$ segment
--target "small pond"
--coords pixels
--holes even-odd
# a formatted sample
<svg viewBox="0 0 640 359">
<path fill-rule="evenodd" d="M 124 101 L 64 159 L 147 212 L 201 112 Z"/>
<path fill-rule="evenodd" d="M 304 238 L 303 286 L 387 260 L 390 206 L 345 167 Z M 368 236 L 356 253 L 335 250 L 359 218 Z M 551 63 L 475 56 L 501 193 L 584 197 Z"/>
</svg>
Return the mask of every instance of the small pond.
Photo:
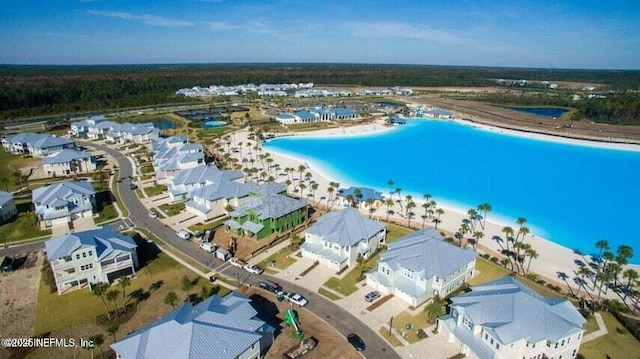
<svg viewBox="0 0 640 359">
<path fill-rule="evenodd" d="M 558 118 L 570 110 L 564 108 L 542 107 L 506 107 L 513 110 L 514 110 L 548 118 Z"/>
<path fill-rule="evenodd" d="M 155 118 L 157 119 L 152 119 L 148 121 L 153 123 L 155 127 L 161 130 L 168 129 L 172 129 L 176 127 L 176 125 L 174 121 L 170 119 L 166 118 Z"/>
<path fill-rule="evenodd" d="M 221 127 L 227 125 L 227 122 L 223 121 L 208 121 L 204 122 L 204 124 L 205 127 Z"/>
</svg>

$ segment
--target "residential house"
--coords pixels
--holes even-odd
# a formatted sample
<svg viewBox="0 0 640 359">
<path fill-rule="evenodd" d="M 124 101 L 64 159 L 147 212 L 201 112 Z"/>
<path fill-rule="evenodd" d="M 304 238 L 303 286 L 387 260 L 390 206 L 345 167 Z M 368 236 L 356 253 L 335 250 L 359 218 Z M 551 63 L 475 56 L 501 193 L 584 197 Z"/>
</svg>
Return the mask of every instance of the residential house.
<svg viewBox="0 0 640 359">
<path fill-rule="evenodd" d="M 453 116 L 453 112 L 448 110 L 440 109 L 431 109 L 424 112 L 425 116 L 429 118 L 446 119 L 451 119 Z"/>
<path fill-rule="evenodd" d="M 163 138 L 153 142 L 152 146 L 153 156 L 153 163 L 156 179 L 162 183 L 170 181 L 175 173 L 183 170 L 205 165 L 205 159 L 202 144 L 197 144 L 189 143 L 186 136 L 174 136 L 167 138 Z"/>
<path fill-rule="evenodd" d="M 257 188 L 256 192 L 241 200 L 238 207 L 229 214 L 231 218 L 224 222 L 227 231 L 233 231 L 236 235 L 252 237 L 257 239 L 261 239 L 273 233 L 280 234 L 293 229 L 304 222 L 308 217 L 308 203 L 301 200 L 292 198 L 282 194 L 284 189 L 286 192 L 286 185 L 271 183 L 267 183 Z"/>
<path fill-rule="evenodd" d="M 0 224 L 6 223 L 8 221 L 12 218 L 17 214 L 17 210 L 14 199 L 12 194 L 4 191 L 0 191 Z"/>
<path fill-rule="evenodd" d="M 371 210 L 377 209 L 384 205 L 385 198 L 383 197 L 382 193 L 373 189 L 364 187 L 350 187 L 346 189 L 339 189 L 337 193 L 338 198 L 340 198 L 341 204 L 344 207 L 356 206 L 361 209 L 369 208 Z"/>
<path fill-rule="evenodd" d="M 106 138 L 106 134 L 113 129 L 119 127 L 119 123 L 112 121 L 108 121 L 99 121 L 94 124 L 89 124 L 87 127 L 87 132 L 86 134 L 88 138 L 95 139 L 102 139 Z"/>
<path fill-rule="evenodd" d="M 450 298 L 449 314 L 438 319 L 437 329 L 446 337 L 448 342 L 458 345 L 462 354 L 469 358 L 492 359 L 531 358 L 567 359 L 576 357 L 580 347 L 584 332 L 583 326 L 586 321 L 569 300 L 542 296 L 512 277 L 509 276 L 471 288 L 469 292 Z"/>
<path fill-rule="evenodd" d="M 107 142 L 124 144 L 122 143 L 132 142 L 138 144 L 149 143 L 158 139 L 160 130 L 154 127 L 153 123 L 150 122 L 146 123 L 127 123 L 117 124 L 117 126 L 111 126 L 109 130 L 106 132 L 105 137 Z"/>
<path fill-rule="evenodd" d="M 200 166 L 180 171 L 174 175 L 169 184 L 168 191 L 172 201 L 177 201 L 190 199 L 194 191 L 208 185 L 232 181 L 240 183 L 244 182 L 244 173 L 237 171 L 223 171 L 212 165 L 208 166 Z"/>
<path fill-rule="evenodd" d="M 74 149 L 76 145 L 75 141 L 69 139 L 58 137 L 54 135 L 30 133 L 22 133 L 5 137 L 1 141 L 5 151 L 13 154 L 30 155 L 34 157 L 43 157 L 64 149 Z"/>
<path fill-rule="evenodd" d="M 102 115 L 97 116 L 92 116 L 84 120 L 71 123 L 70 128 L 69 135 L 77 137 L 88 137 L 89 129 L 99 123 L 106 121 L 106 117 Z"/>
<path fill-rule="evenodd" d="M 365 218 L 355 208 L 346 208 L 336 212 L 329 212 L 318 219 L 316 223 L 305 231 L 305 240 L 301 247 L 302 256 L 316 260 L 334 270 L 339 271 L 355 264 L 359 255 L 366 259 L 375 253 L 381 245 L 385 244 L 386 230 L 383 223 Z"/>
<path fill-rule="evenodd" d="M 341 107 L 335 108 L 327 108 L 317 107 L 312 109 L 295 111 L 293 114 L 285 113 L 280 113 L 276 115 L 275 120 L 283 124 L 320 122 L 328 122 L 332 121 L 358 118 L 358 113 L 350 109 Z"/>
<path fill-rule="evenodd" d="M 186 204 L 186 210 L 197 215 L 205 221 L 224 216 L 229 214 L 228 207 L 234 208 L 239 206 L 239 203 L 242 198 L 248 197 L 255 187 L 253 184 L 248 184 L 231 181 L 222 181 L 212 183 L 199 188 L 192 192 L 191 199 Z"/>
<path fill-rule="evenodd" d="M 256 310 L 252 307 L 250 299 L 235 291 L 222 298 L 214 295 L 195 306 L 189 303 L 184 303 L 167 314 L 147 325 L 134 331 L 123 339 L 111 345 L 119 359 L 154 358 L 173 359 L 197 359 L 204 358 L 227 359 L 260 359 L 273 342 L 275 329 L 260 319 Z"/>
<path fill-rule="evenodd" d="M 73 174 L 83 173 L 88 174 L 94 172 L 96 169 L 96 158 L 87 152 L 68 149 L 65 149 L 58 152 L 54 153 L 42 158 L 43 170 L 50 176 L 67 176 Z"/>
<path fill-rule="evenodd" d="M 45 242 L 45 247 L 47 258 L 50 263 L 59 295 L 73 288 L 78 288 L 88 284 L 102 283 L 111 283 L 118 278 L 136 274 L 135 270 L 138 266 L 138 260 L 136 250 L 137 246 L 132 238 L 116 231 L 110 226 L 106 226 L 95 229 L 81 232 L 71 233 L 51 239 Z"/>
<path fill-rule="evenodd" d="M 366 274 L 368 285 L 386 294 L 393 294 L 415 307 L 436 295 L 444 298 L 473 276 L 476 254 L 471 248 L 461 248 L 449 243 L 434 229 L 423 229 L 407 235 L 388 245 L 387 251 L 383 252 L 378 262 L 377 270 Z"/>
<path fill-rule="evenodd" d="M 50 227 L 53 225 L 71 222 L 73 219 L 93 216 L 97 211 L 95 196 L 95 191 L 90 183 L 86 182 L 73 182 L 72 181 L 58 183 L 35 189 L 32 193 L 32 201 L 35 206 L 35 212 L 43 227 Z"/>
</svg>

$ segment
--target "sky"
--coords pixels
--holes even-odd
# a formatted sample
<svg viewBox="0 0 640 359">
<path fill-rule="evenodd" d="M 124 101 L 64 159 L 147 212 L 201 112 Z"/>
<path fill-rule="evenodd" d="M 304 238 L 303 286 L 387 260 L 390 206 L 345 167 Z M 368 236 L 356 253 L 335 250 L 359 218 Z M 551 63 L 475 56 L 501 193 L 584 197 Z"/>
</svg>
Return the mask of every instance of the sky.
<svg viewBox="0 0 640 359">
<path fill-rule="evenodd" d="M 0 0 L 0 64 L 97 64 L 302 62 L 325 63 L 366 63 L 600 69 L 640 69 L 640 1 L 548 0 L 387 0 L 134 0 Z"/>
</svg>

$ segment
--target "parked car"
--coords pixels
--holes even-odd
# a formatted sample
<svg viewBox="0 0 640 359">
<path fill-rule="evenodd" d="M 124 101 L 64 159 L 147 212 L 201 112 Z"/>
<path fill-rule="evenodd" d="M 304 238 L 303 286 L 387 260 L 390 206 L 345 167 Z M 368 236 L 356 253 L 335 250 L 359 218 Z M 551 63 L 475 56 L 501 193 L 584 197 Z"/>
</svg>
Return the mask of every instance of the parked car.
<svg viewBox="0 0 640 359">
<path fill-rule="evenodd" d="M 362 351 L 365 349 L 365 345 L 364 341 L 356 334 L 353 333 L 349 334 L 347 338 L 350 344 L 358 351 Z"/>
<path fill-rule="evenodd" d="M 284 297 L 289 301 L 294 304 L 298 305 L 302 307 L 306 306 L 308 304 L 308 300 L 301 295 L 300 294 L 292 293 L 284 293 Z"/>
<path fill-rule="evenodd" d="M 134 184 L 130 184 L 130 190 L 134 190 L 138 189 L 138 186 Z"/>
<path fill-rule="evenodd" d="M 372 291 L 365 295 L 365 301 L 370 302 L 372 302 L 377 299 L 381 296 L 379 292 L 375 291 Z"/>
<path fill-rule="evenodd" d="M 234 258 L 229 259 L 228 263 L 231 265 L 239 268 L 243 268 L 244 264 L 245 263 L 241 260 L 237 258 L 233 257 Z"/>
<path fill-rule="evenodd" d="M 148 214 L 149 217 L 153 218 L 157 218 L 158 216 L 158 214 L 156 212 L 150 211 Z"/>
<path fill-rule="evenodd" d="M 204 242 L 200 243 L 200 248 L 208 252 L 213 252 L 217 249 L 216 245 L 210 242 Z"/>
<path fill-rule="evenodd" d="M 276 294 L 282 291 L 283 288 L 277 283 L 266 280 L 259 280 L 258 283 L 259 287 L 268 291 Z"/>
<path fill-rule="evenodd" d="M 244 270 L 257 275 L 261 274 L 265 271 L 256 265 L 249 263 L 247 263 L 242 267 Z"/>
<path fill-rule="evenodd" d="M 179 238 L 186 240 L 188 240 L 191 238 L 191 234 L 185 230 L 183 229 L 184 230 L 177 231 L 176 234 Z"/>
</svg>

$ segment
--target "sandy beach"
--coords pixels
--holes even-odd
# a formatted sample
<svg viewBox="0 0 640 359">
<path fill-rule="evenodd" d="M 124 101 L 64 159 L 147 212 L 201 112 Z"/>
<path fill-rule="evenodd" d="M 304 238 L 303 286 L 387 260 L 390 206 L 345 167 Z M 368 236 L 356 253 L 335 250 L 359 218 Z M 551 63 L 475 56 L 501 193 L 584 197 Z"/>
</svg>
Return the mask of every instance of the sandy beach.
<svg viewBox="0 0 640 359">
<path fill-rule="evenodd" d="M 591 258 L 585 258 L 572 250 L 540 237 L 533 231 L 525 239 L 538 253 L 539 257 L 531 262 L 531 271 L 543 276 L 548 281 L 553 281 L 561 285 L 569 285 L 577 291 L 578 285 L 575 281 L 578 261 L 587 262 Z M 311 201 L 315 202 L 322 197 L 328 197 L 328 189 L 330 181 L 339 181 L 339 179 L 329 178 L 329 174 L 324 172 L 322 168 L 311 161 L 305 161 L 290 155 L 277 152 L 266 148 L 263 152 L 269 152 L 274 160 L 274 164 L 279 164 L 281 169 L 288 167 L 298 168 L 300 164 L 308 166 L 307 171 L 311 172 L 319 187 Z M 482 125 L 461 120 L 454 121 L 489 131 L 496 131 L 506 134 L 551 141 L 570 142 L 576 144 L 640 151 L 640 146 L 617 144 L 612 144 L 560 138 L 541 134 L 525 133 Z M 382 120 L 374 123 L 344 128 L 336 128 L 296 133 L 295 136 L 351 136 L 371 134 L 393 131 L 394 127 L 387 127 Z M 480 252 L 497 253 L 501 251 L 501 247 L 493 238 L 494 236 L 503 237 L 502 228 L 508 225 L 517 230 L 517 223 L 502 223 L 493 218 L 490 211 L 487 216 L 484 232 L 484 237 L 480 242 Z M 438 228 L 451 232 L 456 232 L 463 220 L 467 218 L 466 209 L 458 209 L 445 206 L 445 198 L 433 198 L 438 202 L 438 206 L 445 210 Z M 412 225 L 422 225 L 421 217 L 423 210 L 419 198 L 413 199 L 418 205 L 414 211 L 416 215 L 412 221 Z M 235 132 L 235 142 L 247 142 L 248 129 Z M 392 209 L 396 213 L 391 217 L 398 221 L 402 221 L 406 224 L 407 219 L 400 216 L 400 207 L 397 203 Z M 387 207 L 383 206 L 372 215 L 385 220 Z M 352 184 L 340 182 L 342 188 L 348 187 Z M 279 177 L 278 181 L 285 181 L 287 177 Z M 235 153 L 235 157 L 240 157 L 241 153 Z M 243 149 L 244 156 L 248 150 Z M 332 209 L 338 209 L 336 204 Z M 364 216 L 368 214 L 363 211 Z M 634 268 L 639 269 L 639 265 Z"/>
</svg>

